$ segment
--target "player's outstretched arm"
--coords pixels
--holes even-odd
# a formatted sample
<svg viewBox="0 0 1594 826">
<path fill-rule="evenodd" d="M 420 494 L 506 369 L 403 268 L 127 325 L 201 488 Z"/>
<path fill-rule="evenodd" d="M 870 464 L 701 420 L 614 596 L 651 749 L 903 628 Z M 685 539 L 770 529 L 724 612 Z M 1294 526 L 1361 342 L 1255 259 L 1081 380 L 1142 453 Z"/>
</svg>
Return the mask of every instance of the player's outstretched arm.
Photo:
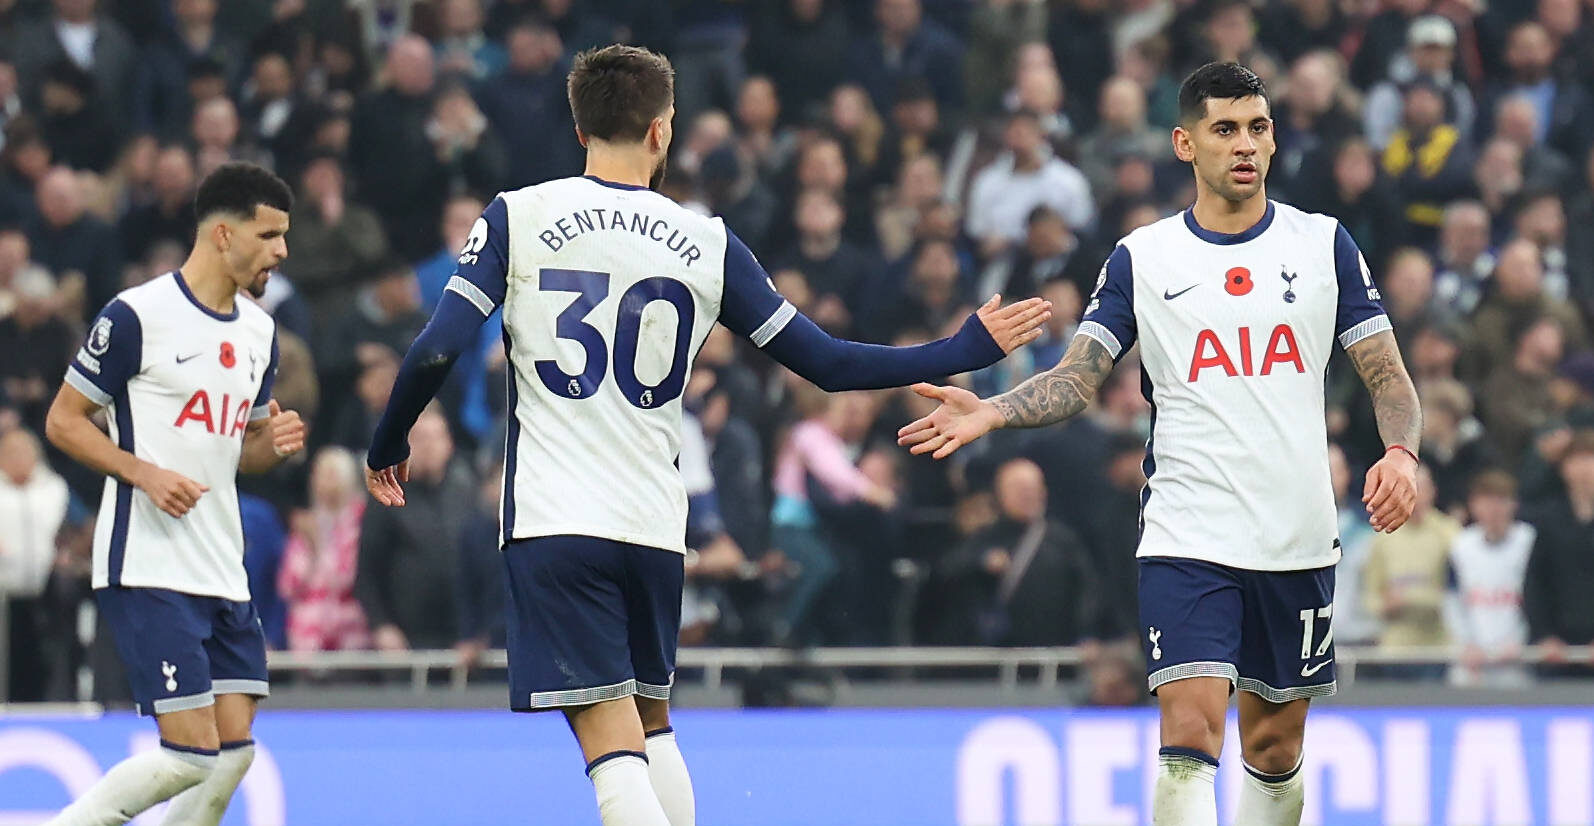
<svg viewBox="0 0 1594 826">
<path fill-rule="evenodd" d="M 1113 369 L 1114 359 L 1103 344 L 1088 335 L 1076 335 L 1057 366 L 1028 380 L 1011 391 L 983 400 L 962 388 L 915 385 L 913 389 L 921 395 L 941 401 L 941 406 L 929 415 L 906 426 L 899 431 L 899 444 L 910 447 L 913 454 L 932 453 L 934 458 L 942 459 L 993 430 L 1005 427 L 1038 427 L 1060 422 L 1084 410 Z"/>
<path fill-rule="evenodd" d="M 296 411 L 283 411 L 275 399 L 270 399 L 267 417 L 250 422 L 246 431 L 239 469 L 242 473 L 265 473 L 285 459 L 299 452 L 304 448 L 306 429 L 304 423 Z"/>
<path fill-rule="evenodd" d="M 1363 496 L 1372 527 L 1377 531 L 1392 532 L 1404 524 L 1411 515 L 1416 501 L 1416 458 L 1422 430 L 1422 417 L 1417 393 L 1403 363 L 1393 332 L 1387 330 L 1367 337 L 1349 346 L 1346 351 L 1370 394 L 1380 435 L 1386 446 L 1385 456 L 1368 471 Z"/>
<path fill-rule="evenodd" d="M 802 314 L 794 312 L 784 327 L 762 349 L 798 375 L 829 392 L 896 387 L 985 368 L 1039 337 L 1041 327 L 1051 316 L 1051 303 L 1035 297 L 1002 307 L 998 294 L 971 315 L 955 335 L 920 345 L 893 347 L 833 338 Z"/>
<path fill-rule="evenodd" d="M 63 383 L 47 413 L 45 438 L 71 458 L 99 473 L 114 477 L 141 490 L 163 511 L 177 519 L 186 514 L 209 488 L 178 473 L 160 468 L 117 446 L 92 420 L 92 416 L 102 406 L 68 383 Z"/>
</svg>

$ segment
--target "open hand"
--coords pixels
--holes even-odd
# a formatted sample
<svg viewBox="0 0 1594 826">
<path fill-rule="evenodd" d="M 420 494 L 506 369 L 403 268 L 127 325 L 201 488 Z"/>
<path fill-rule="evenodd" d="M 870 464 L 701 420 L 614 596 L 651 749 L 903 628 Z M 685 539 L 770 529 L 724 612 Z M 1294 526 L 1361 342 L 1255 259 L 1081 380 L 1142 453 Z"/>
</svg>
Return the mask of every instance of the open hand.
<svg viewBox="0 0 1594 826">
<path fill-rule="evenodd" d="M 397 465 L 373 471 L 368 465 L 365 469 L 365 477 L 368 490 L 375 499 L 384 506 L 402 507 L 406 504 L 401 484 L 409 481 L 408 460 L 404 460 Z"/>
<path fill-rule="evenodd" d="M 952 386 L 939 386 L 920 383 L 912 386 L 912 390 L 922 396 L 940 401 L 941 405 L 930 414 L 900 429 L 898 433 L 898 445 L 909 447 L 912 454 L 932 453 L 934 459 L 944 459 L 961 447 L 974 441 L 1003 424 L 1002 416 L 990 403 L 983 400 L 970 391 Z"/>
<path fill-rule="evenodd" d="M 1041 298 L 1030 298 L 1004 307 L 1000 306 L 1001 297 L 998 293 L 975 313 L 988 332 L 1005 353 L 1010 353 L 1041 336 L 1042 327 L 1051 315 L 1051 303 Z"/>
<path fill-rule="evenodd" d="M 1416 502 L 1416 461 L 1402 450 L 1391 450 L 1368 470 L 1362 499 L 1370 516 L 1370 523 L 1375 531 L 1390 533 L 1402 526 L 1412 515 Z"/>
</svg>

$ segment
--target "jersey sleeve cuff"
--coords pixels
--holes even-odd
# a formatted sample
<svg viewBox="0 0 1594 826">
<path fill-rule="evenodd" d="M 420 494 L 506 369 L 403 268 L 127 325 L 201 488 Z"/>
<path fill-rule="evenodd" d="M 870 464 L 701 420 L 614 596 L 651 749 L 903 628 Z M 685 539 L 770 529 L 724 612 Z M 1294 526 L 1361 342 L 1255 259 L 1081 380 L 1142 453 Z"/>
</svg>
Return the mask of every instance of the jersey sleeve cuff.
<svg viewBox="0 0 1594 826">
<path fill-rule="evenodd" d="M 1347 348 L 1364 339 L 1381 332 L 1392 330 L 1391 323 L 1386 314 L 1380 314 L 1367 319 L 1340 333 L 1338 338 L 1342 348 Z"/>
<path fill-rule="evenodd" d="M 268 404 L 256 405 L 251 408 L 249 419 L 252 422 L 270 418 L 269 402 Z"/>
<path fill-rule="evenodd" d="M 486 316 L 491 315 L 495 308 L 494 302 L 477 285 L 458 275 L 453 275 L 447 283 L 444 291 L 451 291 L 466 299 Z"/>
<path fill-rule="evenodd" d="M 93 381 L 83 374 L 75 363 L 69 366 L 65 376 L 65 381 L 92 401 L 102 407 L 108 405 L 112 402 L 112 396 L 104 390 L 97 386 Z"/>
<path fill-rule="evenodd" d="M 749 336 L 749 340 L 757 347 L 762 348 L 785 328 L 797 313 L 796 307 L 788 301 L 784 301 L 773 314 Z"/>
<path fill-rule="evenodd" d="M 1105 347 L 1114 360 L 1119 358 L 1123 350 L 1122 346 L 1118 338 L 1109 328 L 1095 321 L 1084 321 L 1077 328 L 1076 335 L 1084 335 L 1097 341 Z"/>
</svg>

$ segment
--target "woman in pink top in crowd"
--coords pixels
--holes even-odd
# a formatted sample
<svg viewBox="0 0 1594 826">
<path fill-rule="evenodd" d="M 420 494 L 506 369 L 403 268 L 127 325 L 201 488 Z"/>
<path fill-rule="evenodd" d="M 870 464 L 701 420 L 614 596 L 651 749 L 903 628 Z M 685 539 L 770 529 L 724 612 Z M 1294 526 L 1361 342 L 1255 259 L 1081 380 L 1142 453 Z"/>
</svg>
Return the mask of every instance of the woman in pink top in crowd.
<svg viewBox="0 0 1594 826">
<path fill-rule="evenodd" d="M 279 593 L 288 604 L 287 639 L 290 650 L 336 650 L 369 647 L 367 620 L 352 592 L 356 576 L 361 519 L 366 503 L 362 476 L 354 455 L 342 447 L 325 447 L 316 454 L 310 477 L 311 508 L 294 514 L 291 536 L 286 546 L 278 580 Z"/>
<path fill-rule="evenodd" d="M 804 418 L 791 428 L 778 453 L 772 483 L 774 498 L 771 515 L 771 544 L 796 565 L 796 575 L 775 622 L 774 637 L 779 645 L 799 642 L 808 613 L 840 568 L 834 550 L 809 496 L 810 478 L 838 503 L 862 501 L 884 508 L 895 506 L 895 493 L 868 478 L 854 463 L 854 449 L 865 437 L 876 410 L 875 398 L 867 393 L 827 394 L 804 383 L 794 388 L 795 400 Z"/>
</svg>

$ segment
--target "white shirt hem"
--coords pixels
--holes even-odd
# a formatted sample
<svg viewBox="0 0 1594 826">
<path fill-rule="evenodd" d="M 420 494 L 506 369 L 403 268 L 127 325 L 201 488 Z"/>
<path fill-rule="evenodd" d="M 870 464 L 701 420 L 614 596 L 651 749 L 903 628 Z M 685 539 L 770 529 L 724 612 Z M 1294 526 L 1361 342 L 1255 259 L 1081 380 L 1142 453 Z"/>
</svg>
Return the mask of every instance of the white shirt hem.
<svg viewBox="0 0 1594 826">
<path fill-rule="evenodd" d="M 1291 556 L 1275 559 L 1236 559 L 1233 555 L 1220 552 L 1186 548 L 1167 548 L 1143 545 L 1136 553 L 1137 558 L 1158 557 L 1199 560 L 1242 570 L 1277 572 L 1290 572 L 1314 570 L 1335 565 L 1340 561 L 1341 553 L 1337 547 L 1331 553 L 1312 556 Z"/>
<path fill-rule="evenodd" d="M 609 540 L 685 554 L 687 550 L 684 541 L 671 544 L 659 542 L 656 536 L 597 528 L 588 525 L 572 524 L 556 524 L 512 531 L 512 540 L 519 540 L 564 535 L 586 536 Z"/>
</svg>

